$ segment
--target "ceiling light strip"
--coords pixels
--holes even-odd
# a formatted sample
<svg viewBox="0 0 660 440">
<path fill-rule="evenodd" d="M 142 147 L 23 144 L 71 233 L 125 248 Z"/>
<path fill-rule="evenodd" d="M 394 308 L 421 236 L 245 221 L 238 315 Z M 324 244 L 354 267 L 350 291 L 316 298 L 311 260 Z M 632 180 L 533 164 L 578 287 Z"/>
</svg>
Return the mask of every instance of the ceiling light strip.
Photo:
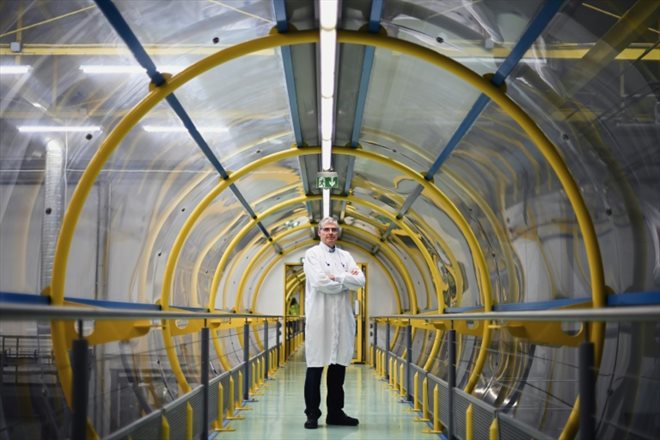
<svg viewBox="0 0 660 440">
<path fill-rule="evenodd" d="M 147 125 L 143 125 L 142 127 L 144 131 L 151 133 L 175 133 L 179 132 L 183 133 L 188 131 L 185 127 L 179 126 L 169 126 Z M 228 132 L 228 128 L 220 126 L 201 126 L 197 128 L 199 132 L 210 133 L 223 133 Z"/>
<path fill-rule="evenodd" d="M 320 107 L 321 119 L 321 167 L 322 171 L 331 169 L 332 146 L 334 129 L 334 98 L 337 40 L 336 28 L 338 13 L 338 0 L 319 0 L 318 4 L 319 8 L 320 36 L 319 46 L 320 52 L 320 75 L 321 103 Z M 330 216 L 330 189 L 323 189 L 323 217 Z"/>
<path fill-rule="evenodd" d="M 24 133 L 47 133 L 70 132 L 83 132 L 88 133 L 101 131 L 101 126 L 66 126 L 44 125 L 36 125 L 34 126 L 18 126 L 18 131 Z"/>
<path fill-rule="evenodd" d="M 84 64 L 79 66 L 79 70 L 86 74 L 132 74 L 141 74 L 146 73 L 146 69 L 144 67 L 137 65 L 122 65 Z M 178 65 L 163 65 L 159 70 L 174 74 L 175 74 L 183 70 L 186 66 Z"/>
<path fill-rule="evenodd" d="M 32 67 L 29 65 L 0 65 L 0 75 L 20 75 L 25 74 L 31 71 Z"/>
<path fill-rule="evenodd" d="M 330 189 L 324 189 L 322 190 L 323 206 L 323 218 L 329 217 L 330 215 Z"/>
</svg>

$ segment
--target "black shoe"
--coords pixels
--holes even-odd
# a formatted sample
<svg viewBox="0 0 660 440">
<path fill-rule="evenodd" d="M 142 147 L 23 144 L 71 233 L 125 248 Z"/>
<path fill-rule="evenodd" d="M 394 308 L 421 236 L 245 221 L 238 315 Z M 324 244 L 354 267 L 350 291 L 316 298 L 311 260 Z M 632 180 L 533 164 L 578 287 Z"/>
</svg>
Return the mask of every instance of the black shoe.
<svg viewBox="0 0 660 440">
<path fill-rule="evenodd" d="M 356 426 L 359 424 L 359 420 L 355 418 L 346 415 L 343 411 L 335 415 L 328 415 L 325 422 L 329 425 L 352 426 Z"/>
<path fill-rule="evenodd" d="M 318 420 L 314 418 L 309 418 L 309 416 L 306 422 L 305 421 L 304 427 L 307 429 L 317 429 L 318 427 Z"/>
</svg>

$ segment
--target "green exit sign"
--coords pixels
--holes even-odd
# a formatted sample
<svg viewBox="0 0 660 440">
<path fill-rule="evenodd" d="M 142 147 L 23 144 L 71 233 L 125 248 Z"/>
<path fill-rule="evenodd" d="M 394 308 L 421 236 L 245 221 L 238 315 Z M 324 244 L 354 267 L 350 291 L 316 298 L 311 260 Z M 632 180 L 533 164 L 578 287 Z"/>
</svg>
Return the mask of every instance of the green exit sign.
<svg viewBox="0 0 660 440">
<path fill-rule="evenodd" d="M 325 171 L 323 172 L 319 172 L 317 176 L 317 181 L 316 181 L 318 189 L 332 189 L 338 187 L 338 177 L 336 172 L 330 171 Z"/>
</svg>

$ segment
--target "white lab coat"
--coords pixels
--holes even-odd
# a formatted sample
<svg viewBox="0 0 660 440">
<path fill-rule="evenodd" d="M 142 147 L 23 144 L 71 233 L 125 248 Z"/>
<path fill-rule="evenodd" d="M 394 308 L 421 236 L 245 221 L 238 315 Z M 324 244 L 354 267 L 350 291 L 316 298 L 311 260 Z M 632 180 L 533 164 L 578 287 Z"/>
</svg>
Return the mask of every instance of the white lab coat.
<svg viewBox="0 0 660 440">
<path fill-rule="evenodd" d="M 353 356 L 355 335 L 355 319 L 351 302 L 350 290 L 355 290 L 365 286 L 365 277 L 349 253 L 336 247 L 334 252 L 330 252 L 330 248 L 321 242 L 307 251 L 304 260 L 304 270 L 306 277 L 305 312 L 306 321 L 305 328 L 305 344 L 307 367 L 323 367 L 331 364 L 350 365 Z M 356 268 L 360 271 L 358 275 L 352 275 L 351 271 Z M 333 281 L 328 277 L 329 272 L 337 278 Z"/>
</svg>

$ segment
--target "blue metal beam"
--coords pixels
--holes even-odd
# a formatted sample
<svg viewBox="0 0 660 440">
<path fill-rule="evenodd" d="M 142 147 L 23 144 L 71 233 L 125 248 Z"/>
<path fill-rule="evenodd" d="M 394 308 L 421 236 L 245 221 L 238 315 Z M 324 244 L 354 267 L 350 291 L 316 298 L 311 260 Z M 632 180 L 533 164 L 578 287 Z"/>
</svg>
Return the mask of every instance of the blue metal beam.
<svg viewBox="0 0 660 440">
<path fill-rule="evenodd" d="M 491 82 L 498 87 L 502 85 L 507 77 L 547 26 L 562 6 L 565 0 L 548 0 L 542 7 L 531 21 L 528 27 L 518 42 L 493 76 Z M 467 134 L 491 99 L 482 93 L 452 136 L 429 170 L 424 176 L 426 180 L 430 181 L 460 142 Z M 402 218 L 423 190 L 420 184 L 407 198 L 398 213 L 397 217 Z"/>
<path fill-rule="evenodd" d="M 369 83 L 373 65 L 375 49 L 373 46 L 366 46 L 364 50 L 362 69 L 360 77 L 353 124 L 350 143 L 351 147 L 355 148 L 358 146 L 364 114 Z M 367 30 L 371 33 L 377 33 L 380 29 L 380 23 L 382 15 L 383 4 L 383 0 L 373 0 L 372 2 Z M 355 158 L 350 156 L 347 166 L 347 170 L 343 193 L 348 194 L 351 186 L 354 169 Z M 345 207 L 345 200 L 341 205 Z"/>
<path fill-rule="evenodd" d="M 503 84 L 506 78 L 512 71 L 532 45 L 554 17 L 561 7 L 565 0 L 548 0 L 542 7 L 537 14 L 532 20 L 518 42 L 498 69 L 491 80 L 494 85 L 499 87 Z M 429 170 L 425 177 L 428 181 L 434 175 L 463 138 L 468 132 L 490 100 L 489 98 L 482 94 L 477 100 L 448 143 Z"/>
<path fill-rule="evenodd" d="M 163 85 L 166 81 L 162 74 L 158 71 L 154 63 L 124 18 L 111 0 L 95 0 L 96 4 L 125 43 L 140 65 L 145 68 L 153 84 L 157 86 Z M 166 100 L 188 131 L 195 142 L 223 179 L 229 179 L 228 174 L 203 137 L 188 114 L 174 94 L 166 96 Z M 228 186 L 252 218 L 256 218 L 256 214 L 235 185 Z M 259 221 L 258 226 L 267 238 L 271 238 L 270 234 Z"/>
<path fill-rule="evenodd" d="M 284 76 L 290 107 L 291 120 L 296 144 L 299 147 L 303 147 L 304 143 L 301 126 L 299 109 L 297 99 L 297 92 L 294 73 L 291 48 L 287 46 L 280 47 L 284 72 Z M 273 0 L 274 13 L 276 20 L 276 27 L 279 33 L 286 33 L 289 27 L 287 18 L 285 0 Z M 298 159 L 301 170 L 301 178 L 304 194 L 311 194 L 311 189 L 307 177 L 305 163 L 303 158 Z M 311 202 L 306 202 L 306 206 L 309 218 L 313 218 L 313 210 Z"/>
<path fill-rule="evenodd" d="M 283 33 L 288 32 L 288 23 L 286 15 L 286 11 L 285 0 L 273 0 L 273 4 L 276 21 L 276 25 L 278 32 Z"/>
</svg>

